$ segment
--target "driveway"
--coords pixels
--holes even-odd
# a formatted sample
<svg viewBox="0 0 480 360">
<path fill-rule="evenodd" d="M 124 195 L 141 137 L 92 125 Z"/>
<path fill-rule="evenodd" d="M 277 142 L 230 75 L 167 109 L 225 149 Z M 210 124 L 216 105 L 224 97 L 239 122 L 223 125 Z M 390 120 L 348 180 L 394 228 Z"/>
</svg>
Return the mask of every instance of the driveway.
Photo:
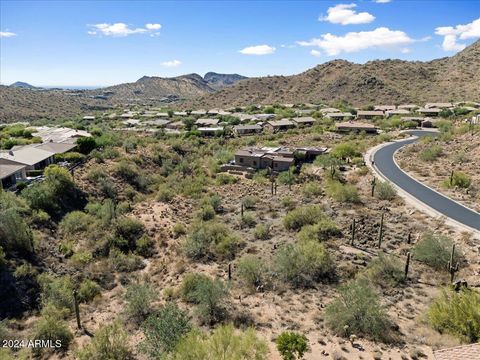
<svg viewBox="0 0 480 360">
<path fill-rule="evenodd" d="M 408 131 L 408 133 L 417 137 L 403 141 L 390 143 L 378 149 L 372 155 L 373 165 L 376 171 L 385 178 L 416 199 L 435 211 L 451 219 L 472 229 L 480 231 L 480 214 L 435 191 L 419 182 L 415 180 L 400 169 L 394 161 L 394 153 L 399 149 L 407 145 L 417 141 L 419 137 L 430 135 L 437 136 L 436 132 L 416 130 Z"/>
</svg>

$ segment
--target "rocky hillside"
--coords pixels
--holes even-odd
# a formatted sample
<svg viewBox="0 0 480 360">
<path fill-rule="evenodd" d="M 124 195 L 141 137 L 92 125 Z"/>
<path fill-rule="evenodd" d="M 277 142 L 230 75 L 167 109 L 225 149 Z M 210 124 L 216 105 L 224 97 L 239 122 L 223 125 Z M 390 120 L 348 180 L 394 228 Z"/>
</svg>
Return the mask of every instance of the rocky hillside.
<svg viewBox="0 0 480 360">
<path fill-rule="evenodd" d="M 25 82 L 18 81 L 10 85 L 10 87 L 23 88 L 31 89 L 35 89 L 36 87 L 30 84 Z"/>
<path fill-rule="evenodd" d="M 220 89 L 234 84 L 239 81 L 245 79 L 247 79 L 247 77 L 237 74 L 221 74 L 213 72 L 209 72 L 204 75 L 204 80 L 207 81 L 210 86 L 216 89 Z"/>
<path fill-rule="evenodd" d="M 355 105 L 362 105 L 374 103 L 389 103 L 466 100 L 480 100 L 480 41 L 478 41 L 453 57 L 448 57 L 427 62 L 392 60 L 371 61 L 364 64 L 357 64 L 342 60 L 335 60 L 317 66 L 300 74 L 291 76 L 276 76 L 247 79 L 211 95 L 206 95 L 184 105 L 187 107 L 215 107 L 250 104 L 255 103 L 262 104 L 281 103 L 330 102 L 338 100 L 344 100 Z"/>
</svg>

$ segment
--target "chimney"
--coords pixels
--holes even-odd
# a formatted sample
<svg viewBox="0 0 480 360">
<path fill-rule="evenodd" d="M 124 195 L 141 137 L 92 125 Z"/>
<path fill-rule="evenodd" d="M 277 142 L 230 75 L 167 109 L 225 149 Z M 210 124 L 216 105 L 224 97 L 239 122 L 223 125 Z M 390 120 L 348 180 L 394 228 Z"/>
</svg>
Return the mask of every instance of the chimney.
<svg viewBox="0 0 480 360">
<path fill-rule="evenodd" d="M 10 156 L 14 156 L 14 154 L 12 150 L 9 150 L 9 154 Z"/>
</svg>

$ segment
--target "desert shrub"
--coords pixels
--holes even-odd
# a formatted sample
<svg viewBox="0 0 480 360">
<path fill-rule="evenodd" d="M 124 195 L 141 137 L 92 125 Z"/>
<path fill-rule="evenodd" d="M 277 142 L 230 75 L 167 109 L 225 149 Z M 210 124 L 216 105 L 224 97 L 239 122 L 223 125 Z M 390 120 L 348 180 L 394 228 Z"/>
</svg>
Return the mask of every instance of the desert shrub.
<svg viewBox="0 0 480 360">
<path fill-rule="evenodd" d="M 263 240 L 268 240 L 270 237 L 270 226 L 269 224 L 259 223 L 261 224 L 257 224 L 254 230 L 254 235 L 256 239 Z"/>
<path fill-rule="evenodd" d="M 180 223 L 176 223 L 173 227 L 172 232 L 173 230 L 174 237 L 177 238 L 182 235 L 185 235 L 187 231 L 184 225 Z"/>
<path fill-rule="evenodd" d="M 140 257 L 131 253 L 125 254 L 118 249 L 112 248 L 114 249 L 110 249 L 109 258 L 109 262 L 113 269 L 120 272 L 131 272 L 140 269 L 144 267 L 143 263 Z"/>
<path fill-rule="evenodd" d="M 423 237 L 413 248 L 413 255 L 415 259 L 428 265 L 437 270 L 446 269 L 447 264 L 450 259 L 451 251 L 453 245 L 453 241 L 449 237 L 441 235 L 437 235 L 430 233 L 426 233 Z M 455 260 L 458 261 L 461 255 L 458 249 L 456 249 Z"/>
<path fill-rule="evenodd" d="M 365 270 L 363 274 L 369 281 L 380 286 L 385 287 L 393 287 L 404 281 L 404 272 L 403 263 L 397 258 L 392 255 L 388 256 L 381 254 L 371 262 Z"/>
<path fill-rule="evenodd" d="M 78 300 L 81 302 L 85 302 L 85 303 L 89 302 L 95 298 L 96 296 L 100 294 L 101 290 L 100 286 L 94 281 L 93 281 L 89 279 L 85 279 L 80 285 L 78 291 Z"/>
<path fill-rule="evenodd" d="M 101 327 L 95 334 L 90 343 L 82 348 L 76 351 L 76 355 L 79 360 L 103 360 L 108 359 L 110 360 L 131 359 L 131 351 L 128 345 L 128 335 L 126 331 L 120 323 L 117 321 L 111 324 Z"/>
<path fill-rule="evenodd" d="M 291 360 L 302 359 L 304 354 L 309 350 L 308 340 L 305 335 L 293 332 L 282 332 L 276 340 L 277 348 L 279 352 L 284 360 Z"/>
<path fill-rule="evenodd" d="M 115 233 L 117 238 L 124 240 L 124 246 L 121 247 L 122 241 L 117 242 L 118 247 L 123 250 L 135 249 L 136 244 L 136 240 L 140 238 L 145 232 L 145 228 L 142 222 L 136 219 L 131 217 L 124 216 L 119 218 L 118 218 L 115 224 Z"/>
<path fill-rule="evenodd" d="M 6 253 L 13 252 L 23 253 L 27 254 L 32 252 L 34 250 L 33 245 L 33 235 L 29 227 L 22 216 L 17 210 L 18 209 L 12 207 L 12 208 L 4 210 L 0 209 L 0 246 L 4 249 Z"/>
<path fill-rule="evenodd" d="M 301 229 L 304 225 L 310 225 L 314 224 L 318 221 L 323 217 L 323 210 L 317 205 L 309 205 L 294 209 L 287 214 L 283 220 L 284 225 L 287 229 L 292 230 L 297 230 Z"/>
<path fill-rule="evenodd" d="M 54 344 L 58 341 L 60 341 L 60 350 L 65 351 L 73 338 L 73 335 L 68 326 L 68 323 L 64 320 L 65 312 L 52 305 L 47 305 L 42 310 L 41 317 L 35 325 L 34 334 L 34 340 L 49 340 Z"/>
<path fill-rule="evenodd" d="M 443 154 L 443 151 L 441 146 L 437 145 L 427 146 L 423 151 L 420 152 L 419 156 L 421 160 L 426 162 L 430 162 L 434 161 Z"/>
<path fill-rule="evenodd" d="M 367 337 L 377 341 L 391 341 L 391 322 L 381 305 L 377 295 L 365 280 L 357 280 L 339 287 L 339 297 L 326 307 L 326 323 L 336 334 L 347 337 L 353 334 Z"/>
<path fill-rule="evenodd" d="M 198 215 L 199 218 L 204 221 L 212 220 L 215 216 L 215 214 L 216 214 L 214 209 L 213 206 L 209 205 L 210 204 L 206 204 L 202 206 L 197 215 Z"/>
<path fill-rule="evenodd" d="M 252 255 L 246 255 L 240 259 L 237 268 L 238 275 L 243 282 L 248 286 L 253 288 L 257 288 L 261 286 L 265 286 L 267 283 L 267 279 L 266 274 L 268 270 L 264 260 L 260 260 Z"/>
<path fill-rule="evenodd" d="M 226 313 L 226 298 L 228 294 L 228 287 L 220 280 L 216 279 L 212 279 L 206 276 L 194 277 L 186 278 L 182 284 L 182 297 L 197 305 L 196 311 L 200 319 L 203 323 L 210 324 L 216 323 L 224 318 Z"/>
<path fill-rule="evenodd" d="M 254 329 L 250 328 L 245 331 L 235 331 L 233 325 L 220 325 L 215 329 L 211 335 L 207 336 L 198 331 L 191 331 L 179 342 L 171 360 L 208 360 L 245 359 L 266 360 L 268 349 L 267 344 L 262 340 L 258 338 Z"/>
<path fill-rule="evenodd" d="M 458 292 L 448 289 L 444 289 L 442 293 L 431 305 L 428 312 L 428 319 L 430 324 L 438 331 L 442 333 L 448 333 L 459 338 L 463 341 L 474 343 L 480 341 L 480 293 L 473 289 L 463 289 Z"/>
<path fill-rule="evenodd" d="M 190 234 L 187 238 L 184 244 L 184 250 L 187 256 L 194 259 L 202 259 L 214 257 L 227 258 L 232 258 L 234 255 L 239 244 L 239 238 L 224 224 L 212 222 L 202 222 L 195 224 Z"/>
<path fill-rule="evenodd" d="M 92 137 L 81 137 L 77 139 L 76 143 L 78 151 L 83 154 L 88 154 L 96 148 L 97 146 L 96 140 Z"/>
<path fill-rule="evenodd" d="M 375 195 L 381 200 L 393 200 L 396 196 L 396 191 L 389 183 L 385 182 L 380 182 L 376 185 L 375 190 Z"/>
<path fill-rule="evenodd" d="M 180 295 L 184 301 L 195 303 L 195 295 L 199 285 L 203 282 L 210 281 L 209 277 L 203 274 L 195 273 L 189 273 L 184 276 L 180 289 Z"/>
<path fill-rule="evenodd" d="M 74 287 L 71 278 L 67 276 L 55 277 L 48 274 L 44 273 L 38 276 L 38 280 L 41 288 L 41 301 L 44 306 L 52 305 L 59 309 L 64 309 L 73 310 L 73 293 Z"/>
<path fill-rule="evenodd" d="M 89 228 L 88 227 L 93 221 L 92 217 L 85 213 L 80 211 L 74 211 L 67 214 L 61 221 L 60 226 L 63 231 L 68 234 L 74 234 L 85 231 Z"/>
<path fill-rule="evenodd" d="M 171 201 L 175 197 L 175 193 L 168 187 L 161 187 L 157 194 L 157 198 L 159 201 L 167 203 Z"/>
<path fill-rule="evenodd" d="M 465 173 L 458 171 L 454 171 L 452 175 L 447 179 L 443 182 L 443 185 L 448 188 L 456 187 L 465 188 L 469 188 L 471 184 L 471 179 Z"/>
<path fill-rule="evenodd" d="M 145 340 L 141 345 L 141 349 L 152 358 L 159 359 L 164 358 L 165 355 L 174 351 L 181 338 L 190 331 L 191 327 L 190 321 L 187 313 L 179 308 L 175 303 L 169 301 L 163 308 L 151 315 L 143 322 L 142 327 L 145 336 Z"/>
<path fill-rule="evenodd" d="M 154 247 L 155 244 L 153 239 L 149 236 L 145 234 L 140 237 L 140 238 L 136 240 L 136 248 L 135 252 L 140 255 L 144 257 L 148 257 L 152 256 L 155 250 Z"/>
<path fill-rule="evenodd" d="M 302 191 L 305 196 L 309 198 L 321 195 L 323 191 L 319 183 L 317 182 L 307 182 L 303 187 Z"/>
<path fill-rule="evenodd" d="M 341 143 L 337 145 L 332 149 L 331 154 L 334 157 L 341 159 L 352 158 L 361 155 L 361 153 L 357 150 L 357 146 L 352 143 L 346 142 L 348 143 Z"/>
<path fill-rule="evenodd" d="M 143 321 L 152 311 L 152 302 L 156 300 L 157 294 L 152 285 L 148 283 L 135 283 L 129 285 L 125 294 L 125 299 L 127 303 L 126 308 L 126 313 L 132 318 L 137 321 Z"/>
<path fill-rule="evenodd" d="M 72 265 L 75 266 L 79 267 L 84 266 L 91 262 L 93 259 L 93 257 L 90 251 L 83 250 L 85 251 L 78 251 L 73 254 L 70 259 Z"/>
<path fill-rule="evenodd" d="M 244 213 L 244 214 L 241 219 L 241 224 L 251 228 L 252 227 L 256 225 L 256 221 L 254 215 L 251 213 Z"/>
<path fill-rule="evenodd" d="M 347 184 L 343 184 L 338 181 L 329 181 L 326 186 L 326 191 L 327 195 L 331 197 L 335 200 L 339 202 L 358 203 L 360 202 L 360 200 L 357 189 L 354 185 Z"/>
<path fill-rule="evenodd" d="M 311 240 L 322 241 L 327 240 L 332 237 L 337 236 L 341 234 L 340 230 L 333 220 L 325 217 L 320 219 L 316 224 L 303 226 L 298 234 L 299 241 L 306 241 Z"/>
<path fill-rule="evenodd" d="M 288 196 L 284 197 L 283 197 L 281 201 L 282 206 L 288 210 L 290 210 L 294 209 L 296 204 L 295 200 Z"/>
<path fill-rule="evenodd" d="M 307 287 L 311 286 L 316 282 L 324 278 L 328 278 L 333 273 L 334 265 L 329 254 L 323 244 L 311 240 L 297 243 L 293 245 L 289 244 L 280 248 L 275 258 L 275 266 L 281 279 L 288 282 L 297 287 Z"/>
<path fill-rule="evenodd" d="M 211 206 L 214 210 L 215 212 L 219 212 L 221 209 L 221 204 L 222 200 L 220 196 L 217 194 L 211 194 L 213 195 L 208 195 L 203 198 L 202 201 L 202 205 L 207 205 Z"/>
<path fill-rule="evenodd" d="M 216 181 L 217 185 L 221 185 L 232 184 L 236 183 L 238 180 L 238 178 L 234 176 L 223 173 L 220 173 L 216 175 Z"/>
<path fill-rule="evenodd" d="M 244 209 L 249 210 L 254 209 L 259 200 L 258 199 L 257 197 L 248 195 L 250 196 L 246 196 L 242 199 L 242 203 L 244 207 Z"/>
</svg>

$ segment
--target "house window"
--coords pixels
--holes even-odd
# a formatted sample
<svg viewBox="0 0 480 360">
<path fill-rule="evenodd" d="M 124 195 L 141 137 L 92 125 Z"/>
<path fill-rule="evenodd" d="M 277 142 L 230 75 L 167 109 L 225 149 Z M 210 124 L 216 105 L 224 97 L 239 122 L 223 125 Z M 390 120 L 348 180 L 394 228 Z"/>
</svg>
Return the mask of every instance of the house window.
<svg viewBox="0 0 480 360">
<path fill-rule="evenodd" d="M 239 162 L 241 163 L 245 162 L 243 161 L 244 159 L 243 158 L 239 158 Z"/>
<path fill-rule="evenodd" d="M 256 166 L 257 165 L 256 161 L 253 161 L 253 166 Z"/>
<path fill-rule="evenodd" d="M 274 163 L 274 167 L 277 168 L 278 167 L 278 163 Z"/>
</svg>

